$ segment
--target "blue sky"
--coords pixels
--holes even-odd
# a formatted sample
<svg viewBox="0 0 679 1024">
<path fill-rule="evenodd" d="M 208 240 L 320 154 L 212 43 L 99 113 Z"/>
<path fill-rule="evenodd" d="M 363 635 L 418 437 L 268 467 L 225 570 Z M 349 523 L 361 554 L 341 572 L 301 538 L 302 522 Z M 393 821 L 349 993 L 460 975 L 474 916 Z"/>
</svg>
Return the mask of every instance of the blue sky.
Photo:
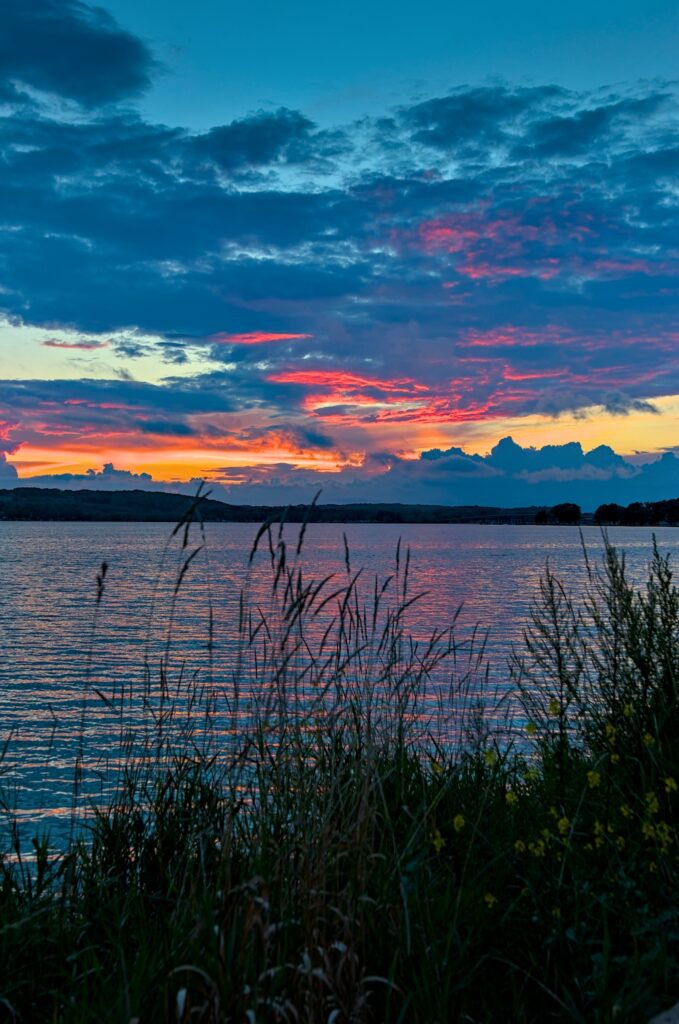
<svg viewBox="0 0 679 1024">
<path fill-rule="evenodd" d="M 321 485 L 326 501 L 353 498 L 542 503 L 568 497 L 661 497 L 679 493 L 679 226 L 677 88 L 671 77 L 678 14 L 668 4 L 541 8 L 536 5 L 421 8 L 345 3 L 332 18 L 307 4 L 237 10 L 215 3 L 93 6 L 81 0 L 0 0 L 5 32 L 0 39 L 0 475 L 4 481 L 115 485 L 142 478 L 160 486 L 187 486 L 204 477 L 232 500 L 305 500 Z M 506 459 L 509 434 L 527 457 Z"/>
<path fill-rule="evenodd" d="M 267 106 L 300 107 L 319 123 L 332 124 L 464 84 L 478 85 L 500 77 L 515 83 L 554 82 L 574 89 L 594 89 L 636 79 L 670 79 L 676 75 L 679 34 L 679 7 L 671 0 L 566 3 L 512 2 L 453 3 L 441 0 L 426 3 L 350 0 L 332 5 L 300 0 L 284 3 L 267 0 L 254 4 L 228 4 L 221 0 L 204 0 L 193 4 L 171 0 L 113 0 L 106 6 L 122 23 L 149 43 L 165 67 L 141 105 L 151 118 L 201 129 Z"/>
</svg>

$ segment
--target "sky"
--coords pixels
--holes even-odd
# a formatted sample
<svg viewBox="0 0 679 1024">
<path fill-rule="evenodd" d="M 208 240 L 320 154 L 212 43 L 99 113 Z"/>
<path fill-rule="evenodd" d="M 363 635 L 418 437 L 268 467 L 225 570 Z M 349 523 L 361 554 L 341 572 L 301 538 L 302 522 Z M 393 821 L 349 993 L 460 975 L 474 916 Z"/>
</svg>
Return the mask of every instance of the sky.
<svg viewBox="0 0 679 1024">
<path fill-rule="evenodd" d="M 140 487 L 191 491 L 201 478 L 228 501 L 305 502 L 320 488 L 325 501 L 408 501 L 515 505 L 662 499 L 679 495 L 679 148 L 676 66 L 679 12 L 676 2 L 464 5 L 369 2 L 230 5 L 218 0 L 184 1 L 0 0 L 0 486 Z"/>
</svg>

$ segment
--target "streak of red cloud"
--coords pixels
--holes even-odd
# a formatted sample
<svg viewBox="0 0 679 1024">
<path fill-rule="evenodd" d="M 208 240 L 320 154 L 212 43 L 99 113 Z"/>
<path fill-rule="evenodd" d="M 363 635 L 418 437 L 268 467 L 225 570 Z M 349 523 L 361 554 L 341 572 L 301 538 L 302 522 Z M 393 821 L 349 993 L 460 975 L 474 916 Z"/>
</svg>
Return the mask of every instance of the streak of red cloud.
<svg viewBox="0 0 679 1024">
<path fill-rule="evenodd" d="M 512 382 L 518 382 L 556 378 L 566 375 L 572 380 L 572 377 L 567 370 L 559 369 L 552 371 L 523 372 L 511 369 L 510 367 L 505 367 L 503 373 L 503 379 Z"/>
<path fill-rule="evenodd" d="M 301 370 L 299 371 L 286 371 L 268 376 L 269 380 L 276 383 L 289 383 L 317 387 L 327 387 L 336 389 L 353 390 L 360 388 L 371 388 L 385 393 L 408 394 L 414 391 L 427 392 L 429 387 L 410 378 L 394 379 L 380 379 L 342 371 L 329 371 Z"/>
<path fill-rule="evenodd" d="M 306 333 L 277 333 L 253 331 L 255 332 L 237 333 L 220 333 L 212 336 L 210 340 L 215 343 L 222 344 L 236 344 L 251 345 L 264 344 L 274 342 L 294 340 L 311 339 L 313 335 Z"/>
<path fill-rule="evenodd" d="M 496 329 L 488 330 L 468 330 L 462 340 L 462 345 L 476 348 L 515 347 L 519 348 L 532 347 L 542 344 L 547 340 L 550 344 L 561 343 L 569 340 L 559 328 L 547 325 L 542 331 L 531 331 L 507 325 Z"/>
<path fill-rule="evenodd" d="M 57 349 L 90 351 L 108 347 L 109 341 L 81 341 L 71 342 L 61 341 L 57 339 L 49 338 L 39 342 L 44 347 Z"/>
<path fill-rule="evenodd" d="M 539 224 L 527 224 L 513 213 L 499 213 L 492 217 L 487 217 L 485 206 L 474 209 L 456 212 L 446 216 L 424 221 L 417 227 L 417 237 L 427 251 L 443 250 L 452 253 L 468 253 L 474 248 L 490 241 L 503 244 L 502 254 L 510 253 L 516 255 L 525 242 L 544 241 L 546 236 L 551 240 L 556 234 L 556 227 L 550 220 Z"/>
<path fill-rule="evenodd" d="M 442 382 L 436 387 L 420 383 L 410 378 L 381 379 L 343 371 L 290 370 L 272 375 L 269 379 L 276 382 L 306 385 L 311 389 L 302 400 L 302 408 L 329 423 L 349 425 L 353 424 L 410 422 L 415 423 L 459 423 L 506 416 L 512 407 L 520 406 L 534 396 L 532 391 L 515 387 L 494 391 L 486 401 L 479 401 L 474 393 L 478 380 L 467 377 Z M 506 365 L 504 375 L 505 381 L 517 384 L 545 378 L 563 376 L 567 371 L 515 372 Z M 509 328 L 502 339 L 506 345 L 516 344 L 515 333 Z"/>
<path fill-rule="evenodd" d="M 78 398 L 64 399 L 62 404 L 68 406 L 83 406 L 89 409 L 98 409 L 135 412 L 137 407 L 133 405 L 120 402 L 97 402 L 86 399 Z"/>
<path fill-rule="evenodd" d="M 496 265 L 486 262 L 480 262 L 475 264 L 472 259 L 468 259 L 466 262 L 458 266 L 458 271 L 473 280 L 492 279 L 498 279 L 510 277 L 522 277 L 527 276 L 525 269 L 521 267 Z"/>
<path fill-rule="evenodd" d="M 632 274 L 641 274 L 647 276 L 654 276 L 659 274 L 676 273 L 676 267 L 672 268 L 666 261 L 653 261 L 642 259 L 627 260 L 619 259 L 598 259 L 583 268 L 583 272 L 591 276 L 608 276 L 617 277 Z"/>
<path fill-rule="evenodd" d="M 0 462 L 2 454 L 12 454 L 18 450 L 21 445 L 21 441 L 10 441 L 10 432 L 18 426 L 18 421 L 13 421 L 0 419 Z"/>
</svg>

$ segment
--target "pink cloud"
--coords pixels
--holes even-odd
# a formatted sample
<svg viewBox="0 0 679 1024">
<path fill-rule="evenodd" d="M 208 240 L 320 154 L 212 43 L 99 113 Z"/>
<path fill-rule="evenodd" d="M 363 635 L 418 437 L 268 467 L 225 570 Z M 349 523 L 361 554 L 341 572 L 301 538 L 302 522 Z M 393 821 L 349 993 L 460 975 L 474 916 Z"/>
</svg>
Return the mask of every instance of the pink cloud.
<svg viewBox="0 0 679 1024">
<path fill-rule="evenodd" d="M 211 341 L 220 344 L 236 344 L 251 345 L 264 344 L 274 342 L 306 339 L 310 339 L 313 335 L 305 333 L 278 333 L 255 331 L 254 332 L 238 333 L 222 333 L 211 336 Z"/>
<path fill-rule="evenodd" d="M 62 341 L 52 338 L 48 338 L 39 343 L 44 347 L 57 349 L 89 351 L 108 347 L 108 341 L 89 341 L 85 340 L 73 342 Z"/>
</svg>

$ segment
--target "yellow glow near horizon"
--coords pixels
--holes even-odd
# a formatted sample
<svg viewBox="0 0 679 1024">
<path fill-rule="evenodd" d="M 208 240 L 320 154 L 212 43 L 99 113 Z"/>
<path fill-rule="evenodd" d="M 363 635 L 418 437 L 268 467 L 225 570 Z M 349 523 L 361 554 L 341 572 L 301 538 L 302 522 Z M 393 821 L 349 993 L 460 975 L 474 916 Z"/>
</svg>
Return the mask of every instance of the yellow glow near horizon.
<svg viewBox="0 0 679 1024">
<path fill-rule="evenodd" d="M 11 380 L 114 380 L 133 369 L 133 378 L 152 384 L 160 384 L 168 377 L 187 377 L 206 367 L 202 359 L 187 346 L 188 360 L 183 364 L 169 364 L 161 358 L 161 351 L 156 344 L 159 338 L 114 331 L 112 336 L 88 334 L 62 328 L 51 329 L 0 322 L 0 379 Z M 111 340 L 116 334 L 139 343 L 148 349 L 147 354 L 130 359 L 116 352 Z"/>
<path fill-rule="evenodd" d="M 112 463 L 117 470 L 125 470 L 135 473 L 149 472 L 154 479 L 185 482 L 197 477 L 212 475 L 217 468 L 223 467 L 228 469 L 273 466 L 279 463 L 285 463 L 301 469 L 309 469 L 324 472 L 338 472 L 345 463 L 333 451 L 301 452 L 282 447 L 265 450 L 245 450 L 169 449 L 165 455 L 155 447 L 149 450 L 107 449 L 94 452 L 91 448 L 81 451 L 73 449 L 59 451 L 25 445 L 15 456 L 8 456 L 8 462 L 15 467 L 21 479 L 28 480 L 32 477 L 65 473 L 84 474 L 90 469 L 101 470 L 104 464 Z"/>
<path fill-rule="evenodd" d="M 444 449 L 453 446 L 460 446 L 470 453 L 486 454 L 503 437 L 510 435 L 523 447 L 542 447 L 546 445 L 561 445 L 570 441 L 579 441 L 585 451 L 607 444 L 622 456 L 631 456 L 639 452 L 660 453 L 677 445 L 679 438 L 679 396 L 673 395 L 652 399 L 658 413 L 633 411 L 626 415 L 613 415 L 600 408 L 587 410 L 587 416 L 563 415 L 556 418 L 541 415 L 451 424 L 418 425 L 418 431 L 407 430 L 408 424 L 390 425 L 388 432 L 394 442 L 403 442 L 408 434 L 415 445 L 415 453 L 436 447 Z"/>
</svg>

